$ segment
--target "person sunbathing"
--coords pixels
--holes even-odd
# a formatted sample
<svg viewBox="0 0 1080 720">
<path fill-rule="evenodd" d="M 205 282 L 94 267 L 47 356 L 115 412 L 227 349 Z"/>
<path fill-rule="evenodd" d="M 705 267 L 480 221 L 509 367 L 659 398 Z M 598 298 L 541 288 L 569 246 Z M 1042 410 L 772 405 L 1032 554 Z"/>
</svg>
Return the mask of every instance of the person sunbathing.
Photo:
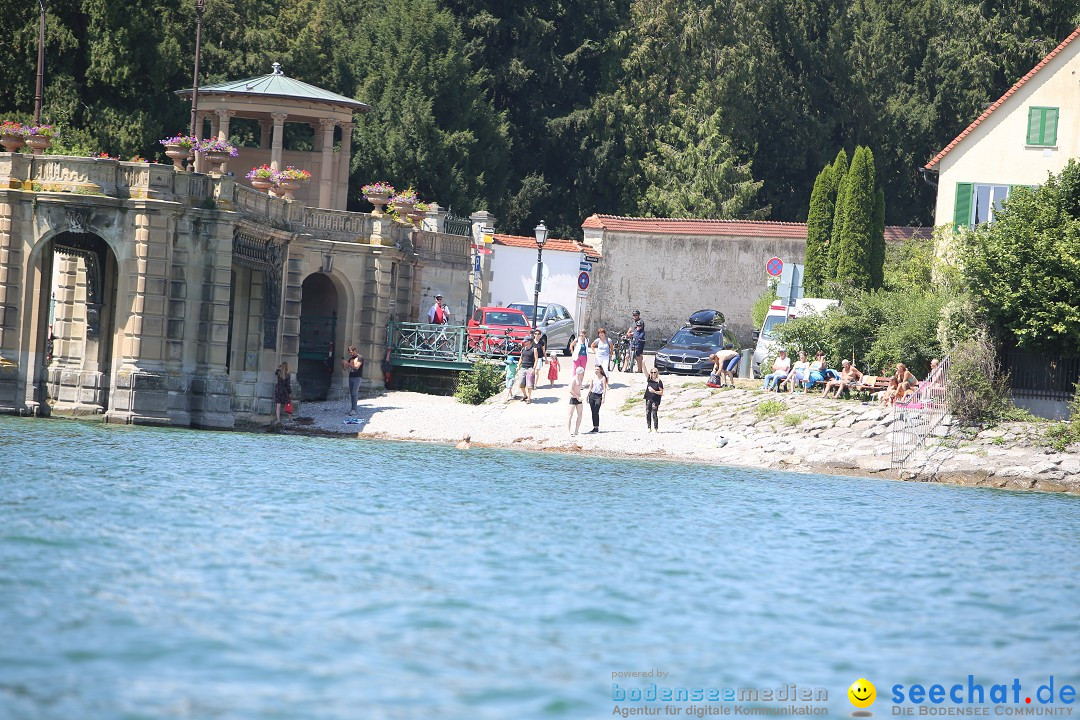
<svg viewBox="0 0 1080 720">
<path fill-rule="evenodd" d="M 887 389 L 874 393 L 873 397 L 883 406 L 889 406 L 895 403 L 901 391 L 897 378 L 894 376 L 889 378 L 889 385 Z"/>
<path fill-rule="evenodd" d="M 916 393 L 919 384 L 917 378 L 909 371 L 904 363 L 897 363 L 895 379 L 897 380 L 898 390 L 894 402 L 903 402 Z"/>
<path fill-rule="evenodd" d="M 855 388 L 863 376 L 861 372 L 853 366 L 850 360 L 844 359 L 842 362 L 842 367 L 838 378 L 830 379 L 825 385 L 823 393 L 823 397 L 828 397 L 830 390 L 835 390 L 834 398 L 839 399 L 841 392 Z"/>
</svg>

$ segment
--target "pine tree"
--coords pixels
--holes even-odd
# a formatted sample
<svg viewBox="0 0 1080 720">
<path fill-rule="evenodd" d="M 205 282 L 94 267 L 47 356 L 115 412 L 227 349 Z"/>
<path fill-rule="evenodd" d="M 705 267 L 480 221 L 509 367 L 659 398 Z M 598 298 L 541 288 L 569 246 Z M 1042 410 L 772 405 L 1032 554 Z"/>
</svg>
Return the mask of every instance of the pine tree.
<svg viewBox="0 0 1080 720">
<path fill-rule="evenodd" d="M 870 250 L 870 263 L 871 287 L 876 289 L 884 287 L 884 265 L 886 250 L 884 235 L 885 221 L 885 200 L 883 187 L 879 186 L 876 189 L 873 220 L 874 220 L 872 240 Z"/>
<path fill-rule="evenodd" d="M 837 285 L 841 288 L 867 289 L 871 286 L 870 261 L 870 248 L 874 225 L 874 212 L 875 196 L 873 182 L 872 156 L 868 149 L 860 146 L 856 149 L 846 180 L 845 202 L 843 206 L 843 224 L 836 250 L 837 259 L 836 276 Z"/>
<path fill-rule="evenodd" d="M 847 200 L 847 176 L 849 171 L 847 153 L 842 148 L 838 153 L 832 167 L 832 174 L 836 189 L 836 197 L 834 205 L 833 218 L 830 231 L 829 250 L 826 257 L 826 263 L 824 277 L 824 290 L 828 290 L 829 286 L 836 281 L 837 250 L 844 219 Z"/>
<path fill-rule="evenodd" d="M 822 296 L 824 290 L 832 222 L 835 209 L 835 198 L 829 198 L 829 188 L 833 184 L 832 165 L 826 165 L 816 178 L 811 195 L 808 213 L 806 250 L 803 283 L 805 292 L 812 297 Z"/>
</svg>

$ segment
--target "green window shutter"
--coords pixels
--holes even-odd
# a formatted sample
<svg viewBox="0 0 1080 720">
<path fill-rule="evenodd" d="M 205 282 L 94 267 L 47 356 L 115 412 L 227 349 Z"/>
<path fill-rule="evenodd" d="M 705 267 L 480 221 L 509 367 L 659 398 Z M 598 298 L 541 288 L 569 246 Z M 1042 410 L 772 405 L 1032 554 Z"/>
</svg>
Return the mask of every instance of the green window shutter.
<svg viewBox="0 0 1080 720">
<path fill-rule="evenodd" d="M 1044 114 L 1042 140 L 1042 144 L 1048 146 L 1057 146 L 1056 137 L 1059 111 L 1058 108 L 1045 108 Z"/>
<path fill-rule="evenodd" d="M 958 227 L 969 227 L 971 224 L 971 218 L 973 187 L 973 183 L 957 183 L 954 210 L 954 225 Z"/>
<path fill-rule="evenodd" d="M 1026 144 L 1031 145 L 1037 145 L 1041 144 L 1042 126 L 1042 120 L 1043 114 L 1041 108 L 1031 107 L 1029 113 L 1027 135 Z"/>
</svg>

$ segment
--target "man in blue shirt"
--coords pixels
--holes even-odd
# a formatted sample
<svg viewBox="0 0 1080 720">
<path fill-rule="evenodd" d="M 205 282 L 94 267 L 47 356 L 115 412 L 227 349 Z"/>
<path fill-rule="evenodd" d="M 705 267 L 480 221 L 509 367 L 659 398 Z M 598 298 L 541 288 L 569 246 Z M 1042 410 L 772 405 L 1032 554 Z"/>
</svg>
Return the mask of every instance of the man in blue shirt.
<svg viewBox="0 0 1080 720">
<path fill-rule="evenodd" d="M 643 356 L 645 341 L 645 327 L 638 310 L 633 310 L 633 322 L 626 335 L 631 339 L 630 350 L 635 363 L 633 372 L 638 373 L 645 373 L 643 360 Z"/>
</svg>

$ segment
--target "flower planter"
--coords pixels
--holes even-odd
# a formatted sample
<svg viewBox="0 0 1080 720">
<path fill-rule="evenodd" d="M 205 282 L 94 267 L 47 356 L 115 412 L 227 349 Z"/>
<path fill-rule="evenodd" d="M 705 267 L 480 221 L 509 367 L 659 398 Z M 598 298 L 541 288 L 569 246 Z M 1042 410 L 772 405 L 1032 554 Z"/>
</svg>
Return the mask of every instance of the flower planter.
<svg viewBox="0 0 1080 720">
<path fill-rule="evenodd" d="M 38 135 L 30 135 L 25 138 L 25 145 L 36 153 L 45 150 L 51 146 L 51 138 Z"/>
<path fill-rule="evenodd" d="M 250 182 L 253 188 L 264 192 L 273 187 L 273 181 L 267 178 L 252 178 Z"/>
<path fill-rule="evenodd" d="M 399 217 L 404 219 L 407 216 L 412 212 L 414 207 L 412 203 L 395 202 L 393 206 Z"/>
<path fill-rule="evenodd" d="M 383 214 L 383 209 L 388 202 L 389 196 L 385 194 L 369 194 L 364 197 L 375 207 L 373 215 L 381 217 Z"/>
<path fill-rule="evenodd" d="M 294 192 L 300 188 L 304 181 L 297 179 L 280 178 L 277 185 L 279 195 L 289 200 L 294 200 Z"/>
<path fill-rule="evenodd" d="M 415 228 L 420 229 L 423 221 L 427 216 L 426 212 L 414 210 L 408 214 L 408 218 L 413 224 Z"/>
<path fill-rule="evenodd" d="M 184 171 L 183 162 L 190 158 L 192 153 L 190 149 L 186 149 L 180 145 L 166 145 L 165 155 L 173 160 L 174 168 L 178 171 Z"/>
<path fill-rule="evenodd" d="M 0 145 L 2 145 L 7 152 L 16 152 L 24 146 L 25 142 L 22 136 L 11 134 L 6 134 L 1 136 L 0 137 Z"/>
<path fill-rule="evenodd" d="M 202 152 L 203 157 L 210 165 L 209 172 L 214 173 L 222 173 L 222 165 L 230 159 L 231 155 L 226 152 Z"/>
</svg>

